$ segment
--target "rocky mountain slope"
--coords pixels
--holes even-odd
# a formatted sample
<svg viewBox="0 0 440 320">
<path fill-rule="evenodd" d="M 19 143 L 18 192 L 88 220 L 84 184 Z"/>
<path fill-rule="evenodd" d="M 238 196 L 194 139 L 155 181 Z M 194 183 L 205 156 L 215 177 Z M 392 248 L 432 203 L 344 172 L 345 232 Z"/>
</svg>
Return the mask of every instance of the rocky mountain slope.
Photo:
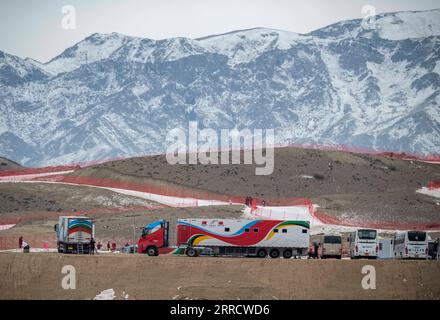
<svg viewBox="0 0 440 320">
<path fill-rule="evenodd" d="M 341 144 L 356 147 L 426 154 L 440 154 L 440 9 L 432 11 L 387 13 L 376 16 L 373 22 L 366 24 L 361 20 L 343 21 L 306 34 L 260 28 L 238 31 L 196 39 L 178 38 L 159 40 L 137 38 L 116 34 L 93 34 L 46 63 L 20 58 L 0 52 L 0 154 L 28 166 L 48 165 L 163 152 L 167 146 L 165 138 L 170 129 L 179 128 L 187 130 L 189 121 L 197 120 L 200 128 L 275 128 L 276 143 L 308 143 Z"/>
</svg>

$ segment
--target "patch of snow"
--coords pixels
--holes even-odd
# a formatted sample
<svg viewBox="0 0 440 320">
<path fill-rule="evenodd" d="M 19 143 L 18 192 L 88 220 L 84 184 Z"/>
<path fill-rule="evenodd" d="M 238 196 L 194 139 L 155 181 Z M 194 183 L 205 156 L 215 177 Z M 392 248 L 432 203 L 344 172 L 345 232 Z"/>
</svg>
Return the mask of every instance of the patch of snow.
<svg viewBox="0 0 440 320">
<path fill-rule="evenodd" d="M 433 197 L 438 198 L 440 199 L 440 189 L 430 189 L 426 187 L 422 187 L 421 189 L 416 190 L 416 192 Z"/>
<path fill-rule="evenodd" d="M 112 289 L 106 289 L 108 290 L 103 290 L 102 292 L 95 296 L 93 300 L 114 300 L 115 296 L 115 291 Z"/>
<path fill-rule="evenodd" d="M 10 182 L 25 181 L 33 179 L 38 177 L 42 177 L 54 175 L 59 175 L 71 173 L 75 170 L 68 170 L 66 171 L 50 172 L 46 173 L 32 174 L 14 175 L 8 176 L 4 176 L 0 177 L 0 182 Z"/>
<path fill-rule="evenodd" d="M 79 184 L 62 182 L 46 181 L 31 181 L 19 180 L 1 181 L 0 182 L 13 182 L 20 183 L 18 182 L 29 183 L 39 183 L 56 184 L 60 184 L 90 187 L 109 190 L 114 192 L 157 202 L 163 204 L 171 206 L 182 206 L 191 207 L 204 206 L 227 205 L 231 203 L 222 201 L 214 200 L 208 200 L 192 198 L 188 198 L 168 196 L 125 189 L 106 187 L 84 184 Z"/>
<path fill-rule="evenodd" d="M 59 251 L 55 248 L 32 248 L 31 246 L 30 251 L 32 253 L 52 253 L 57 252 Z M 10 249 L 0 250 L 0 252 L 8 252 L 23 253 L 23 249 L 18 249 Z"/>
<path fill-rule="evenodd" d="M 15 226 L 15 224 L 2 224 L 4 225 L 0 225 L 0 231 L 5 230 L 7 230 Z"/>
</svg>

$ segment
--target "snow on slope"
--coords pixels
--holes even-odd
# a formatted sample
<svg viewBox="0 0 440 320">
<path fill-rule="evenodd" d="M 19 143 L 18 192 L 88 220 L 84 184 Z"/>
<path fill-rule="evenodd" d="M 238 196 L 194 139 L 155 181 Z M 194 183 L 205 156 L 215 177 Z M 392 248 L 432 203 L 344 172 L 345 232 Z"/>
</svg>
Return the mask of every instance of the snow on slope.
<svg viewBox="0 0 440 320">
<path fill-rule="evenodd" d="M 41 67 L 48 72 L 54 75 L 65 72 L 71 71 L 83 65 L 95 62 L 109 57 L 114 52 L 121 47 L 124 43 L 128 41 L 131 37 L 116 33 L 106 34 L 101 34 L 95 33 L 74 46 L 69 48 L 62 53 L 45 64 L 40 64 Z"/>
<path fill-rule="evenodd" d="M 339 22 L 311 32 L 310 35 L 325 39 L 345 39 L 362 37 L 371 39 L 376 35 L 381 38 L 387 40 L 399 40 L 424 38 L 440 35 L 440 8 L 433 10 L 383 13 L 376 15 L 365 21 L 360 19 L 344 21 Z"/>
<path fill-rule="evenodd" d="M 115 34 L 94 34 L 41 66 L 56 77 L 43 72 L 35 61 L 15 59 L 0 71 L 0 117 L 0 154 L 30 166 L 69 163 L 164 152 L 167 145 L 164 138 L 171 127 L 187 130 L 189 121 L 197 119 L 200 124 L 214 129 L 229 128 L 275 128 L 276 144 L 306 143 L 339 144 L 363 148 L 427 154 L 440 154 L 440 36 L 430 36 L 438 33 L 439 10 L 432 11 L 384 14 L 376 17 L 377 30 L 363 30 L 360 20 L 343 21 L 303 36 L 292 32 L 260 28 L 238 31 L 196 39 L 181 38 L 158 40 L 136 38 Z M 394 32 L 401 27 L 403 37 L 416 37 L 409 40 L 387 40 L 398 36 Z"/>
<path fill-rule="evenodd" d="M 440 9 L 436 10 L 421 12 L 400 12 L 392 14 L 386 14 L 377 19 L 376 26 L 379 30 L 380 37 L 384 39 L 395 40 L 401 40 L 411 38 L 422 38 L 432 36 L 440 36 Z"/>
<path fill-rule="evenodd" d="M 196 39 L 198 43 L 209 51 L 224 54 L 230 58 L 231 63 L 236 64 L 250 61 L 259 56 L 262 52 L 275 49 L 284 50 L 290 49 L 293 45 L 312 38 L 295 33 L 286 31 L 264 28 L 255 28 L 251 29 L 238 31 L 217 35 L 210 36 Z"/>
<path fill-rule="evenodd" d="M 431 189 L 424 187 L 423 188 L 416 190 L 416 192 L 430 196 L 436 198 L 440 199 L 440 189 Z M 440 206 L 440 203 L 438 203 L 439 204 Z"/>
</svg>

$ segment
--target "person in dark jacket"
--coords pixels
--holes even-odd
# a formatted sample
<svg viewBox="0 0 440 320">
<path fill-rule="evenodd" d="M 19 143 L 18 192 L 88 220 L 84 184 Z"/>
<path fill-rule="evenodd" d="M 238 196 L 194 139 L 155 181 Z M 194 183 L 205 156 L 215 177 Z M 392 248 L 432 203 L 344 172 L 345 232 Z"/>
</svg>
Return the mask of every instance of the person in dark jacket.
<svg viewBox="0 0 440 320">
<path fill-rule="evenodd" d="M 317 259 L 319 258 L 319 245 L 316 241 L 314 244 L 314 258 Z"/>
<path fill-rule="evenodd" d="M 95 252 L 95 239 L 92 237 L 90 241 L 90 249 L 89 253 L 92 254 L 96 253 Z"/>
<path fill-rule="evenodd" d="M 20 236 L 18 240 L 19 244 L 19 248 L 20 250 L 23 246 L 23 236 Z"/>
</svg>

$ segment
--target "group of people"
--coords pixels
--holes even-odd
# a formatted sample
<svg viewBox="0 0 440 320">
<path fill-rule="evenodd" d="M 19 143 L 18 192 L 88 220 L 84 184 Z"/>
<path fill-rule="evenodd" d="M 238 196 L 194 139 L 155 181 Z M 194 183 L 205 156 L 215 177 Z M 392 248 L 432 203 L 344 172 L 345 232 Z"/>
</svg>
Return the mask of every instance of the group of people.
<svg viewBox="0 0 440 320">
<path fill-rule="evenodd" d="M 91 238 L 90 243 L 90 253 L 94 253 L 102 249 L 102 244 L 99 240 L 97 243 L 94 238 Z M 23 249 L 25 251 L 29 251 L 30 247 L 28 243 L 24 240 L 23 236 L 20 236 L 18 240 L 19 249 Z M 115 241 L 112 242 L 108 241 L 107 244 L 107 251 L 112 251 L 112 252 L 116 251 L 117 246 Z"/>
<path fill-rule="evenodd" d="M 91 252 L 93 253 L 98 251 L 102 249 L 102 244 L 99 240 L 97 243 L 95 243 L 95 239 L 93 237 L 90 241 Z M 107 251 L 112 251 L 112 252 L 116 251 L 117 246 L 115 241 L 112 242 L 108 241 L 107 244 Z"/>
</svg>

